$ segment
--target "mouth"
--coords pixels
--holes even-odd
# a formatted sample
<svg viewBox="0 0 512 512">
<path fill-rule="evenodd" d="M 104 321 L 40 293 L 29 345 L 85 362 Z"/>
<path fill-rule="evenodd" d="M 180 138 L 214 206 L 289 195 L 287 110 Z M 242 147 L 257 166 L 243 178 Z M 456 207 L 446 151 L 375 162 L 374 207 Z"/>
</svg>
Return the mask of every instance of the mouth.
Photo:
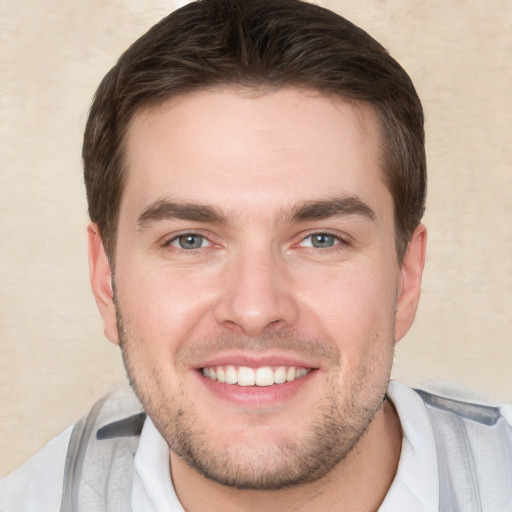
<svg viewBox="0 0 512 512">
<path fill-rule="evenodd" d="M 293 366 L 263 366 L 254 368 L 247 366 L 222 365 L 216 366 L 204 367 L 199 370 L 205 378 L 222 383 L 235 386 L 248 387 L 266 387 L 294 382 L 299 379 L 303 378 L 311 372 L 312 368 Z"/>
<path fill-rule="evenodd" d="M 234 351 L 225 351 L 210 355 L 201 361 L 197 361 L 191 369 L 197 378 L 196 382 L 204 389 L 221 399 L 222 403 L 216 403 L 216 407 L 229 403 L 246 410 L 261 411 L 268 411 L 268 407 L 283 407 L 286 402 L 290 405 L 300 403 L 315 387 L 314 383 L 323 375 L 321 362 L 311 357 L 303 357 L 276 351 L 261 353 Z"/>
</svg>

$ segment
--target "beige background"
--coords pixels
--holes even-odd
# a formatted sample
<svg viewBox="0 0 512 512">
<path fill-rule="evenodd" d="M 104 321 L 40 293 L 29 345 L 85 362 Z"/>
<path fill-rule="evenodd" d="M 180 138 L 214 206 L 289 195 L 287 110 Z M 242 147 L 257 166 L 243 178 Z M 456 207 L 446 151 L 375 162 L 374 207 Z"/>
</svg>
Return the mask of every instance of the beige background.
<svg viewBox="0 0 512 512">
<path fill-rule="evenodd" d="M 89 289 L 85 242 L 86 206 L 81 174 L 80 149 L 82 132 L 90 99 L 100 79 L 130 42 L 180 2 L 168 0 L 0 0 L 0 370 L 0 474 L 5 474 L 37 450 L 47 440 L 77 418 L 101 394 L 125 380 L 117 348 L 104 341 L 101 322 Z M 429 249 L 423 296 L 415 327 L 398 347 L 394 377 L 410 384 L 454 384 L 468 386 L 495 400 L 512 400 L 512 345 L 510 341 L 512 293 L 511 167 L 512 81 L 512 2 L 505 0 L 325 0 L 320 4 L 333 8 L 370 32 L 387 47 L 412 75 L 426 109 L 430 182 L 428 205 Z"/>
</svg>

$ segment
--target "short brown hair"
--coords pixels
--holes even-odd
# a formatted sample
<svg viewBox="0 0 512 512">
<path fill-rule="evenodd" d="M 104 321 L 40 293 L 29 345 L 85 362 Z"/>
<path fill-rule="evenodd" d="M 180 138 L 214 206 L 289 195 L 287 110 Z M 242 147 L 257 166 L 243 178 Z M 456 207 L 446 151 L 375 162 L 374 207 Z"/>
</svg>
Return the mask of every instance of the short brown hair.
<svg viewBox="0 0 512 512">
<path fill-rule="evenodd" d="M 298 0 L 199 0 L 173 12 L 154 26 L 128 49 L 101 82 L 93 101 L 85 132 L 83 148 L 84 171 L 90 217 L 98 226 L 111 262 L 114 256 L 120 203 L 126 171 L 123 158 L 123 144 L 128 126 L 134 114 L 142 108 L 156 105 L 175 95 L 211 87 L 238 85 L 247 87 L 272 87 L 293 86 L 313 88 L 322 93 L 337 95 L 369 103 L 377 112 L 382 128 L 382 165 L 385 182 L 393 198 L 398 260 L 402 259 L 411 236 L 423 216 L 426 190 L 426 170 L 422 106 L 409 76 L 379 43 L 349 21 L 327 9 Z"/>
</svg>

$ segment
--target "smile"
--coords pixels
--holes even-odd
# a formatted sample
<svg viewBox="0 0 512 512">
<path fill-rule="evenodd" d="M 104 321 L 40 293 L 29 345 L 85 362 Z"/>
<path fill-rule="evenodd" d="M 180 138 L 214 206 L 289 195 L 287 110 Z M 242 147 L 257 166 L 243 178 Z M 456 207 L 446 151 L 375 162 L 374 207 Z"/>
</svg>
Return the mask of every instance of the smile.
<svg viewBox="0 0 512 512">
<path fill-rule="evenodd" d="M 232 365 L 223 366 L 205 367 L 201 370 L 204 377 L 223 383 L 247 387 L 252 386 L 258 386 L 262 387 L 291 382 L 304 377 L 312 370 L 308 368 L 291 366 L 280 366 L 273 368 L 269 366 L 265 366 L 257 368 L 252 368 L 244 366 L 236 367 Z"/>
</svg>

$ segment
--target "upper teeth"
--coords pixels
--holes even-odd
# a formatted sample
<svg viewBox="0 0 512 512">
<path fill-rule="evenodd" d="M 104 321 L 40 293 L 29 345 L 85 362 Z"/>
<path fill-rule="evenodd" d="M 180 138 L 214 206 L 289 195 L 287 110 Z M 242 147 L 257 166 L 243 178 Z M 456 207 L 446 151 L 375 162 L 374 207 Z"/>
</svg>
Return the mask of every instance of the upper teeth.
<svg viewBox="0 0 512 512">
<path fill-rule="evenodd" d="M 269 386 L 275 384 L 280 384 L 304 377 L 311 370 L 301 367 L 291 367 L 279 366 L 274 369 L 269 366 L 254 368 L 246 367 L 242 366 L 237 368 L 232 365 L 223 366 L 207 367 L 202 369 L 203 375 L 213 380 L 229 384 L 237 384 L 240 386 Z"/>
</svg>

